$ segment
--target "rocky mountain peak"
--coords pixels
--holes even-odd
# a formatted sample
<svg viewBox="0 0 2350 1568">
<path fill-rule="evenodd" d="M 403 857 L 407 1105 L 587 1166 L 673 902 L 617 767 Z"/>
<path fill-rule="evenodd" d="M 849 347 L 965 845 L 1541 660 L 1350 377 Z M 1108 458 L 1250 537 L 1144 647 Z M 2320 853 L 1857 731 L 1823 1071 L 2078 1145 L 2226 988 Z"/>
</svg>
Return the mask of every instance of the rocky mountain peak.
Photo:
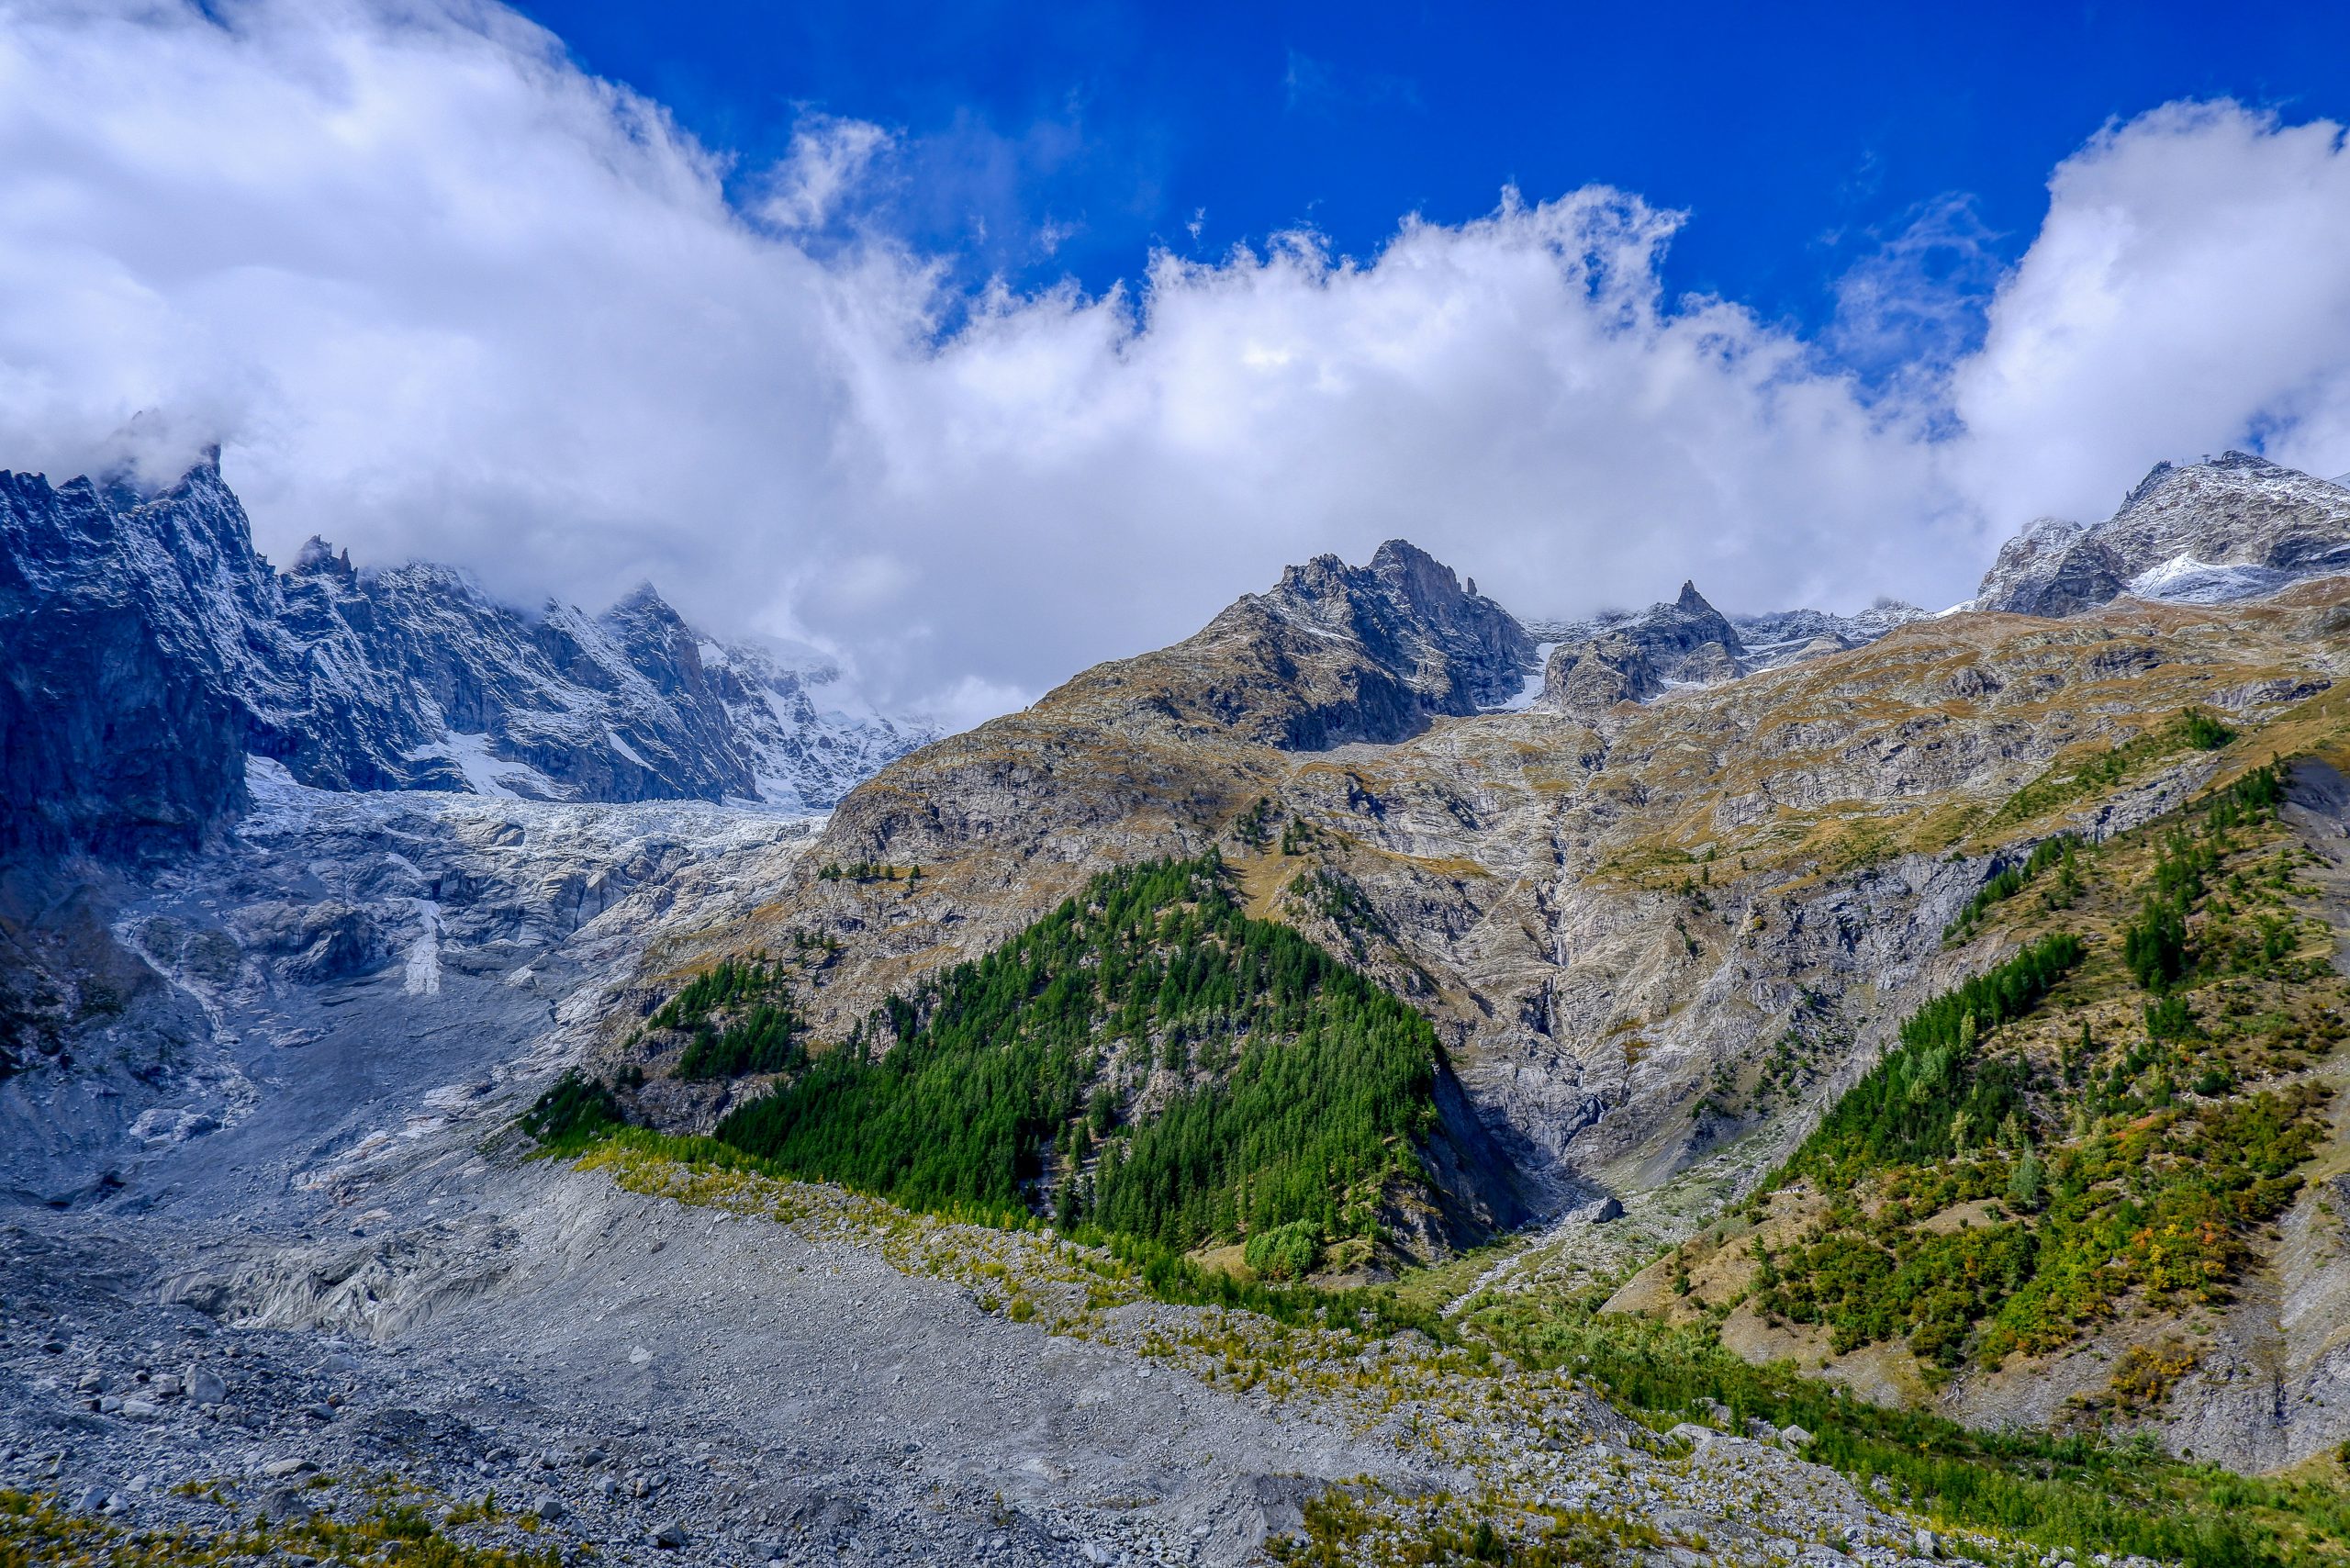
<svg viewBox="0 0 2350 1568">
<path fill-rule="evenodd" d="M 653 583 L 648 580 L 641 582 L 613 602 L 599 618 L 608 624 L 637 624 L 684 627 L 686 621 L 662 596 Z"/>
<path fill-rule="evenodd" d="M 2350 498 L 2340 487 L 2253 454 L 2234 451 L 2186 466 L 2159 462 L 2126 495 L 2113 516 L 2092 527 L 2043 517 L 2005 543 L 1973 603 L 1977 609 L 2049 616 L 2069 615 L 2129 593 L 2143 598 L 2191 602 L 2215 602 L 2265 595 L 2302 578 L 2350 569 Z"/>
<path fill-rule="evenodd" d="M 356 576 L 347 547 L 339 552 L 321 536 L 313 534 L 300 548 L 288 570 L 288 576 L 297 577 L 317 576 L 332 577 L 346 585 L 355 583 Z"/>
<path fill-rule="evenodd" d="M 1369 570 L 1401 601 L 1426 617 L 1441 618 L 1457 615 L 1475 595 L 1464 589 L 1452 569 L 1410 542 L 1398 539 L 1381 543 L 1371 559 Z"/>
<path fill-rule="evenodd" d="M 1409 705 L 1424 705 L 1425 711 L 1464 714 L 1505 701 L 1520 689 L 1535 662 L 1533 639 L 1509 612 L 1492 600 L 1466 591 L 1454 570 L 1406 540 L 1389 540 L 1360 568 L 1329 553 L 1286 569 L 1276 587 L 1260 599 L 1244 599 L 1225 616 L 1251 614 L 1250 605 L 1260 604 L 1286 620 L 1357 643 L 1378 667 L 1417 693 Z"/>
<path fill-rule="evenodd" d="M 282 577 L 256 552 L 244 512 L 209 454 L 170 485 L 142 493 L 125 477 L 50 487 L 43 476 L 0 472 L 0 639 L 12 654 L 0 690 L 0 786 L 15 806 L 0 812 L 0 848 L 82 846 L 128 855 L 187 847 L 244 804 L 247 757 L 278 762 L 300 783 L 329 790 L 437 790 L 583 801 L 769 800 L 798 809 L 829 806 L 846 787 L 929 734 L 872 714 L 839 715 L 735 682 L 722 691 L 702 666 L 702 639 L 647 585 L 597 617 L 558 603 L 534 617 L 490 599 L 460 572 L 423 563 L 364 573 L 320 537 L 307 542 Z"/>
<path fill-rule="evenodd" d="M 1545 705 L 1579 713 L 1596 713 L 1623 701 L 1644 701 L 1675 687 L 1714 684 L 1746 673 L 1745 646 L 1736 627 L 1707 600 L 1691 581 L 1684 581 L 1675 601 L 1656 604 L 1638 615 L 1610 619 L 1569 631 L 1559 638 L 1545 672 Z"/>
<path fill-rule="evenodd" d="M 2174 465 L 2166 459 L 2156 463 L 2142 479 L 2124 495 L 2120 510 L 2125 511 L 2152 494 L 2177 470 Z"/>
</svg>

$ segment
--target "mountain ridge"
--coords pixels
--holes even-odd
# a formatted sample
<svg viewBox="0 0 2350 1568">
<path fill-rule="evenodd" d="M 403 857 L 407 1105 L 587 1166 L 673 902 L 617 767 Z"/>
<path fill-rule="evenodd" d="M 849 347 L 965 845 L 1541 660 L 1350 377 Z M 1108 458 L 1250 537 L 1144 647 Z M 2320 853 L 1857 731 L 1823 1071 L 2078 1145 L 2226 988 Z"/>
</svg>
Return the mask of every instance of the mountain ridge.
<svg viewBox="0 0 2350 1568">
<path fill-rule="evenodd" d="M 2223 602 L 2268 594 L 2298 579 L 2350 569 L 2350 489 L 2253 454 L 2234 450 L 2185 467 L 2162 461 L 2127 492 L 2118 510 L 2092 527 L 2056 518 L 2038 519 L 2007 543 L 1978 588 L 1972 609 L 2064 616 L 2123 595 L 2184 602 Z"/>
<path fill-rule="evenodd" d="M 0 474 L 0 622 L 16 654 L 0 720 L 11 758 L 0 844 L 81 845 L 111 854 L 191 845 L 242 806 L 244 756 L 271 757 L 305 783 L 343 790 L 431 790 L 595 801 L 700 798 L 822 810 L 875 766 L 930 736 L 919 723 L 837 710 L 837 666 L 788 664 L 757 647 L 710 643 L 645 584 L 598 615 L 552 600 L 534 616 L 493 600 L 460 571 L 429 563 L 362 569 L 315 535 L 279 573 L 256 552 L 243 510 L 220 476 L 216 454 L 163 488 L 143 493 L 119 479 Z"/>
</svg>

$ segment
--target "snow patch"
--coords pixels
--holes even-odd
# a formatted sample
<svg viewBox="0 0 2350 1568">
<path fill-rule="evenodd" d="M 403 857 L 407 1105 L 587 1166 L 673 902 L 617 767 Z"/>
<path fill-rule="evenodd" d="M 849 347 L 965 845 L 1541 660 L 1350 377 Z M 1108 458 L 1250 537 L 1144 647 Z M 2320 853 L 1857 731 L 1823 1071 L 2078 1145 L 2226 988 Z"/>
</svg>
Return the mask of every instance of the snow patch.
<svg viewBox="0 0 2350 1568">
<path fill-rule="evenodd" d="M 610 744 L 616 752 L 631 763 L 650 772 L 654 770 L 652 765 L 643 756 L 615 730 L 608 727 L 606 733 Z"/>
<path fill-rule="evenodd" d="M 2132 578 L 2127 585 L 2130 592 L 2141 598 L 2173 602 L 2210 604 L 2259 597 L 2275 591 L 2295 580 L 2294 574 L 2276 568 L 2252 565 L 2216 565 L 2204 563 L 2188 554 L 2180 554 Z"/>
<path fill-rule="evenodd" d="M 1534 668 L 1526 678 L 1519 692 L 1503 702 L 1484 711 L 1524 711 L 1529 710 L 1543 693 L 1548 666 L 1552 653 L 1561 644 L 1554 641 L 1536 644 Z"/>
<path fill-rule="evenodd" d="M 403 754 L 405 760 L 417 761 L 434 756 L 446 758 L 456 767 L 473 793 L 495 799 L 562 799 L 570 792 L 527 764 L 494 756 L 489 734 L 448 731 L 437 744 L 419 747 Z M 644 767 L 642 759 L 629 752 L 631 759 Z"/>
<path fill-rule="evenodd" d="M 440 913 L 437 902 L 420 898 L 410 901 L 420 921 L 420 932 L 405 955 L 404 993 L 412 996 L 431 996 L 439 994 L 441 988 L 440 938 Z"/>
</svg>

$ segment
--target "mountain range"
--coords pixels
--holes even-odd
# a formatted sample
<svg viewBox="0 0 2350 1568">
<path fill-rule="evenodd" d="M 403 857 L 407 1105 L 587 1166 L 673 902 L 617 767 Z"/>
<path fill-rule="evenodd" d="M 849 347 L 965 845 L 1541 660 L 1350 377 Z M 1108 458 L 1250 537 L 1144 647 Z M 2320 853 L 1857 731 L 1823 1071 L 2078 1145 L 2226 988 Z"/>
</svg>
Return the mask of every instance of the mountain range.
<svg viewBox="0 0 2350 1568">
<path fill-rule="evenodd" d="M 256 554 L 248 521 L 214 457 L 152 494 L 118 476 L 52 486 L 39 475 L 0 474 L 0 612 L 12 658 L 0 692 L 0 844 L 85 845 L 111 852 L 190 846 L 243 808 L 245 758 L 271 757 L 303 783 L 335 790 L 436 790 L 559 801 L 733 800 L 796 811 L 823 810 L 874 767 L 932 736 L 920 722 L 880 715 L 849 691 L 836 664 L 701 637 L 647 585 L 597 615 L 553 601 L 530 613 L 495 600 L 457 571 L 428 564 L 364 570 L 315 537 L 282 572 Z"/>
<path fill-rule="evenodd" d="M 1966 605 L 1724 615 L 1694 583 L 1645 611 L 1524 622 L 1414 543 L 1302 563 L 1173 645 L 1083 669 L 1024 710 L 947 736 L 857 702 L 837 666 L 702 636 L 647 588 L 600 612 L 505 606 L 443 566 L 364 567 L 317 541 L 276 570 L 210 460 L 166 487 L 0 474 L 0 1131 L 8 1188 L 62 1277 L 262 1334 L 331 1333 L 486 1370 L 599 1345 L 562 1400 L 668 1368 L 764 1365 L 776 1290 L 840 1307 L 818 1384 L 920 1426 L 923 1455 L 837 1417 L 789 1428 L 791 1465 L 835 1464 L 809 1549 L 926 1526 L 901 1477 L 933 1462 L 1023 1518 L 1139 1531 L 1083 1556 L 1243 1562 L 1280 1531 L 1454 1529 L 1460 1558 L 1495 1561 L 1446 1498 L 1514 1498 L 1483 1537 L 1611 1507 L 1695 1555 L 1791 1561 L 1827 1529 L 1871 1562 L 1935 1555 L 1910 1530 L 1964 1529 L 1976 1555 L 2099 1541 L 2178 1559 L 2194 1530 L 2313 1530 L 2314 1506 L 2220 1486 L 2199 1463 L 2313 1474 L 2350 1433 L 2350 1236 L 2342 1231 L 2350 915 L 2350 489 L 2238 453 L 2150 473 L 2101 523 L 2036 522 L 2007 544 Z M 1043 1417 L 1011 1448 L 890 1373 L 887 1311 L 948 1277 L 963 1311 L 1034 1349 Z M 1390 1399 L 1339 1439 L 1236 1436 L 1106 1465 L 1091 1414 L 1132 1397 L 1180 1424 L 1291 1381 L 1300 1399 Z M 1176 1388 L 1099 1396 L 1081 1361 L 1214 1333 Z M 1469 1400 L 1540 1405 L 1506 1444 L 1447 1446 Z M 695 1205 L 813 1230 L 732 1260 Z M 696 1260 L 692 1296 L 622 1305 L 669 1245 Z M 2093 1442 L 2135 1429 L 2181 1463 L 2139 1472 Z M 756 1344 L 693 1306 L 737 1288 Z M 747 1422 L 740 1390 L 701 1388 L 690 1413 Z M 627 1493 L 567 1505 L 649 1530 Z M 1332 1371 L 1298 1346 L 1364 1324 Z M 1039 1526 L 1035 1562 L 1070 1562 L 1079 1537 Z M 1605 1503 L 1585 1482 L 1637 1473 L 1640 1497 Z M 660 1469 L 701 1471 L 683 1428 Z"/>
</svg>

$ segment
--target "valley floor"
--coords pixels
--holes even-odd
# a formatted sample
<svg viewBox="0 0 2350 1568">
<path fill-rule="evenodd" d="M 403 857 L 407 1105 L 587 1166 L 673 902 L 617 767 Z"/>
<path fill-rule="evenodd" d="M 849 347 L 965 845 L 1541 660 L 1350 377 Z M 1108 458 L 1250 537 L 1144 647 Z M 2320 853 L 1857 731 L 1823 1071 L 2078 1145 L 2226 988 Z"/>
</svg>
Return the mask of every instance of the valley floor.
<svg viewBox="0 0 2350 1568">
<path fill-rule="evenodd" d="M 603 1561 L 1241 1562 L 1301 1522 L 1301 1505 L 1335 1482 L 1365 1510 L 1342 1531 L 1345 1560 L 1378 1561 L 1409 1541 L 1496 1523 L 1505 1534 L 1674 1561 L 1788 1562 L 1822 1550 L 1887 1563 L 1914 1551 L 1916 1528 L 1777 1444 L 1707 1433 L 1692 1452 L 1628 1420 L 1560 1374 L 1517 1375 L 1409 1333 L 1391 1338 L 1151 1302 L 1108 1259 L 1049 1238 L 921 1220 L 832 1189 L 704 1172 L 625 1151 L 590 1170 L 472 1153 L 488 1128 L 469 1124 L 320 1211 L 302 1234 L 260 1238 L 229 1225 L 200 1236 L 162 1221 L 26 1211 L 0 1232 L 0 1486 L 50 1493 L 128 1531 L 219 1524 L 223 1499 L 239 1514 L 364 1513 L 370 1479 L 393 1475 L 436 1510 L 494 1497 L 507 1515 L 443 1527 L 477 1546 L 593 1545 Z"/>
</svg>

